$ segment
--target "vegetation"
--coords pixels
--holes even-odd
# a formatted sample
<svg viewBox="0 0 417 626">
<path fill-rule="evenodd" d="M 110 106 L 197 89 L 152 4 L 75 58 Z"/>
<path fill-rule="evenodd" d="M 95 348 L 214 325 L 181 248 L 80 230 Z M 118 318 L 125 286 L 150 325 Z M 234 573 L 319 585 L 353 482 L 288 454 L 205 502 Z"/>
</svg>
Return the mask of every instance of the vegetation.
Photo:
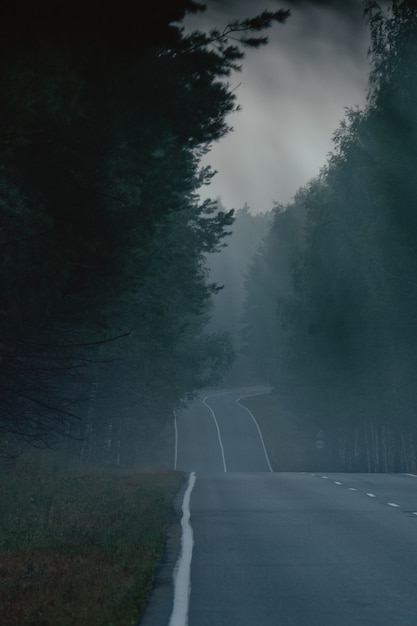
<svg viewBox="0 0 417 626">
<path fill-rule="evenodd" d="M 7 0 L 2 3 L 0 26 L 0 336 L 0 431 L 8 441 L 51 445 L 64 436 L 72 437 L 74 454 L 85 461 L 103 461 L 131 465 L 138 461 L 134 443 L 143 435 L 143 422 L 164 421 L 187 393 L 217 381 L 234 357 L 227 333 L 207 333 L 205 327 L 216 285 L 208 282 L 205 255 L 219 248 L 233 221 L 233 211 L 219 211 L 215 202 L 199 200 L 198 187 L 209 183 L 214 172 L 199 164 L 203 154 L 230 130 L 225 117 L 238 108 L 226 78 L 237 69 L 246 49 L 266 44 L 265 29 L 286 19 L 288 11 L 268 12 L 226 25 L 223 31 L 195 32 L 186 36 L 179 23 L 187 12 L 200 12 L 205 6 L 191 0 L 159 0 L 142 11 L 140 3 L 127 1 L 104 3 L 98 20 L 96 3 Z"/>
<path fill-rule="evenodd" d="M 245 296 L 244 283 L 251 259 L 266 234 L 272 214 L 268 212 L 252 214 L 246 205 L 235 212 L 232 232 L 227 241 L 227 245 L 218 252 L 206 256 L 211 280 L 222 287 L 213 302 L 211 317 L 208 327 L 212 332 L 226 331 L 231 336 L 236 355 L 232 366 L 223 378 L 223 384 L 228 385 L 241 385 L 247 382 L 252 385 L 254 378 L 254 372 L 242 351 L 242 340 L 240 331 L 242 310 Z"/>
<path fill-rule="evenodd" d="M 317 425 L 314 420 L 306 418 L 305 414 L 294 412 L 284 407 L 281 397 L 276 393 L 244 398 L 239 401 L 250 410 L 256 418 L 261 430 L 268 455 L 273 471 L 278 472 L 331 472 L 338 468 L 340 463 L 328 437 L 321 429 L 317 430 Z"/>
<path fill-rule="evenodd" d="M 46 625 L 75 626 L 102 626 L 106 624 L 133 624 L 144 606 L 156 566 L 164 548 L 166 529 L 171 517 L 171 500 L 182 481 L 182 475 L 174 472 L 144 473 L 90 469 L 76 470 L 64 467 L 61 458 L 32 453 L 32 456 L 2 463 L 0 475 L 1 489 L 0 559 L 0 622 L 12 626 Z"/>
<path fill-rule="evenodd" d="M 369 93 L 366 108 L 347 111 L 346 118 L 334 136 L 335 150 L 319 176 L 299 191 L 293 204 L 285 208 L 276 207 L 271 229 L 249 272 L 245 318 L 247 350 L 264 376 L 274 385 L 283 407 L 324 433 L 332 452 L 334 469 L 380 471 L 417 471 L 417 430 L 415 418 L 416 391 L 417 291 L 415 278 L 417 271 L 415 198 L 417 194 L 415 171 L 417 159 L 417 67 L 416 63 L 417 5 L 411 1 L 394 1 L 386 13 L 374 1 L 365 2 L 365 14 L 371 32 Z"/>
<path fill-rule="evenodd" d="M 207 255 L 221 248 L 233 222 L 233 212 L 220 209 L 215 201 L 200 201 L 198 191 L 215 173 L 199 164 L 203 155 L 230 130 L 225 118 L 238 108 L 226 77 L 238 70 L 245 50 L 268 43 L 263 31 L 287 18 L 288 11 L 264 12 L 252 18 L 231 21 L 222 31 L 184 33 L 180 23 L 188 12 L 204 11 L 204 5 L 192 0 L 161 0 L 146 7 L 129 0 L 101 3 L 97 14 L 97 2 L 4 0 L 0 10 L 0 446 L 1 469 L 0 576 L 0 621 L 9 625 L 131 624 L 144 603 L 164 542 L 171 498 L 183 479 L 174 472 L 137 474 L 132 468 L 155 465 L 160 459 L 148 455 L 157 438 L 161 456 L 173 409 L 199 388 L 217 383 L 234 358 L 229 333 L 205 330 L 217 285 L 208 281 Z M 27 444 L 59 449 L 62 459 L 51 467 L 29 457 Z M 63 470 L 63 457 L 74 464 Z M 96 469 L 73 470 L 74 465 Z"/>
</svg>

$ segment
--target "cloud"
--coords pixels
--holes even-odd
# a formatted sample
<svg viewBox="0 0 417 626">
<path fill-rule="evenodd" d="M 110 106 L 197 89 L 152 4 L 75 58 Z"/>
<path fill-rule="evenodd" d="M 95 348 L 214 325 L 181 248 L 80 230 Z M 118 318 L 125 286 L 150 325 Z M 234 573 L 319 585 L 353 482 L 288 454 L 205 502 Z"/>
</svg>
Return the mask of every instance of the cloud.
<svg viewBox="0 0 417 626">
<path fill-rule="evenodd" d="M 205 159 L 218 171 L 211 186 L 204 190 L 204 196 L 221 196 L 226 207 L 241 207 L 246 201 L 254 212 L 271 209 L 273 200 L 285 203 L 325 165 L 329 151 L 333 149 L 332 136 L 344 115 L 345 107 L 364 106 L 369 66 L 367 56 L 369 37 L 363 18 L 362 0 L 289 0 L 285 2 L 270 0 L 263 2 L 248 0 L 207 0 L 207 10 L 192 27 L 204 29 L 224 25 L 230 19 L 252 16 L 266 9 L 290 8 L 291 16 L 285 25 L 276 25 L 268 32 L 269 44 L 264 48 L 247 53 L 241 73 L 230 78 L 231 87 L 236 89 L 237 102 L 242 106 L 242 111 L 229 117 L 229 122 L 235 130 L 214 147 Z"/>
</svg>

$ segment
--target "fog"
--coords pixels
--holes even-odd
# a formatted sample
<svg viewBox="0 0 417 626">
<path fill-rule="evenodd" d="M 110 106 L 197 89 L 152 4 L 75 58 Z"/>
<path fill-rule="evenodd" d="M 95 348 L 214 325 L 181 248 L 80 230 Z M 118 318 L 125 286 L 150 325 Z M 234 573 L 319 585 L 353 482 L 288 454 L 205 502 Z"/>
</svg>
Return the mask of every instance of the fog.
<svg viewBox="0 0 417 626">
<path fill-rule="evenodd" d="M 361 1 L 299 1 L 277 2 L 269 0 L 261 3 L 248 0 L 232 0 L 224 1 L 208 0 L 206 12 L 186 19 L 187 29 L 207 29 L 224 25 L 231 19 L 252 16 L 264 10 L 290 9 L 291 15 L 285 24 L 274 25 L 268 33 L 269 43 L 265 48 L 248 52 L 241 72 L 230 77 L 230 85 L 234 89 L 241 111 L 230 116 L 228 120 L 234 131 L 214 145 L 204 161 L 218 171 L 210 186 L 201 190 L 202 197 L 220 197 L 227 208 L 240 208 L 247 202 L 252 212 L 269 211 L 274 200 L 284 204 L 293 197 L 297 189 L 318 173 L 332 147 L 332 136 L 344 116 L 345 108 L 364 104 L 369 67 L 367 53 L 369 42 L 368 31 L 363 19 Z"/>
</svg>

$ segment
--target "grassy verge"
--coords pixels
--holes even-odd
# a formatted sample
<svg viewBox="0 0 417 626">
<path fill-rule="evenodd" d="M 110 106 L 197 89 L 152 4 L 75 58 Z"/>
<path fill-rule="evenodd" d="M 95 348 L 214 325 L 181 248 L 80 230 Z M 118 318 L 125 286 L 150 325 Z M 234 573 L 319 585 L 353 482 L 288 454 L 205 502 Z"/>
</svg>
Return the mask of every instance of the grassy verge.
<svg viewBox="0 0 417 626">
<path fill-rule="evenodd" d="M 258 422 L 262 432 L 270 461 L 274 471 L 315 471 L 321 461 L 320 457 L 321 451 L 315 447 L 315 433 L 310 430 L 291 413 L 283 409 L 280 404 L 279 397 L 272 394 L 243 398 L 240 402 L 246 406 L 253 414 Z"/>
<path fill-rule="evenodd" d="M 182 475 L 174 472 L 142 473 L 115 471 L 76 470 L 62 467 L 56 462 L 45 462 L 42 454 L 0 463 L 0 623 L 9 626 L 126 626 L 134 624 L 146 600 L 155 568 L 162 555 L 170 512 L 170 501 L 182 481 Z"/>
</svg>

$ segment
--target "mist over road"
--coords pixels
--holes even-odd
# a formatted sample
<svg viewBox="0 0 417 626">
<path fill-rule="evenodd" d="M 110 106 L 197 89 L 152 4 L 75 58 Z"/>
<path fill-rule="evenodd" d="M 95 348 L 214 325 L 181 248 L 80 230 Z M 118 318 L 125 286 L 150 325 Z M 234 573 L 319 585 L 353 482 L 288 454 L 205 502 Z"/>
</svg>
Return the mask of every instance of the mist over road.
<svg viewBox="0 0 417 626">
<path fill-rule="evenodd" d="M 193 402 L 188 409 L 177 416 L 176 425 L 177 444 L 176 461 L 176 468 L 180 470 L 199 473 L 234 472 L 268 472 L 272 471 L 259 427 L 254 416 L 238 402 L 245 397 L 268 393 L 267 386 L 224 391 L 213 391 L 202 395 Z"/>
<path fill-rule="evenodd" d="M 188 583 L 192 592 L 183 597 L 188 609 L 188 621 L 172 622 L 158 618 L 143 623 L 147 626 L 276 626 L 386 626 L 390 625 L 415 626 L 417 618 L 417 476 L 401 474 L 356 474 L 272 473 L 255 419 L 237 402 L 241 396 L 268 391 L 260 388 L 206 394 L 177 416 L 176 460 L 178 469 L 195 473 L 189 507 L 190 519 L 189 531 L 193 538 L 192 557 Z"/>
</svg>

